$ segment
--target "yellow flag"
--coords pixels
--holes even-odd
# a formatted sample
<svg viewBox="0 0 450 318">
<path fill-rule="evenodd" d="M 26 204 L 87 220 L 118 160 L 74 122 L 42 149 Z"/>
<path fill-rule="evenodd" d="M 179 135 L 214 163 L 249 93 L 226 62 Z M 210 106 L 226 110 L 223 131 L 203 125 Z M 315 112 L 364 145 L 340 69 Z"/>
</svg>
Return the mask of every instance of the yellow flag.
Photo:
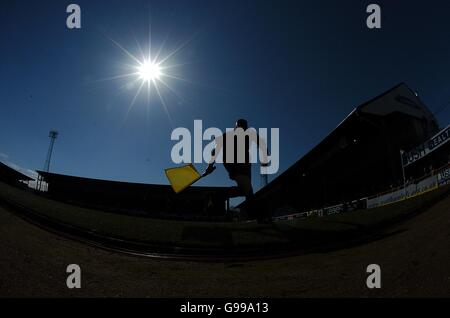
<svg viewBox="0 0 450 318">
<path fill-rule="evenodd" d="M 201 176 L 196 169 L 192 164 L 189 164 L 184 166 L 173 168 L 165 169 L 165 173 L 171 185 L 175 192 L 175 193 L 179 193 L 194 183 L 201 178 Z"/>
</svg>

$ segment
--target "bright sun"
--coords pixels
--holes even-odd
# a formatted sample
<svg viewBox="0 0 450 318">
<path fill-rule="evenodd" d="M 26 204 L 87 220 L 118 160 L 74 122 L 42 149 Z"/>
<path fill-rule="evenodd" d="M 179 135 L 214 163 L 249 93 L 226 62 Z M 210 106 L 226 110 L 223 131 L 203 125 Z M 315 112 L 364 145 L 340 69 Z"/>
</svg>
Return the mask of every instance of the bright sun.
<svg viewBox="0 0 450 318">
<path fill-rule="evenodd" d="M 134 63 L 130 64 L 121 63 L 129 67 L 130 72 L 117 75 L 103 80 L 117 80 L 131 77 L 130 81 L 122 87 L 128 90 L 132 89 L 136 87 L 136 92 L 130 103 L 126 116 L 127 117 L 134 105 L 139 99 L 142 90 L 146 88 L 147 92 L 147 111 L 149 111 L 150 103 L 150 98 L 158 98 L 171 121 L 169 109 L 163 96 L 167 90 L 179 97 L 177 93 L 170 85 L 173 80 L 190 82 L 180 77 L 172 74 L 174 68 L 180 67 L 187 64 L 173 64 L 169 61 L 190 43 L 192 39 L 190 39 L 173 50 L 168 52 L 162 57 L 160 53 L 165 52 L 164 47 L 165 40 L 157 52 L 151 52 L 151 34 L 149 34 L 149 42 L 147 46 L 141 46 L 139 42 L 135 39 L 140 55 L 135 55 L 120 44 L 114 40 L 108 37 L 108 39 L 127 55 Z"/>
<path fill-rule="evenodd" d="M 138 72 L 141 79 L 148 82 L 152 81 L 159 80 L 162 74 L 160 65 L 159 64 L 148 61 L 146 61 L 140 65 L 139 68 Z"/>
</svg>

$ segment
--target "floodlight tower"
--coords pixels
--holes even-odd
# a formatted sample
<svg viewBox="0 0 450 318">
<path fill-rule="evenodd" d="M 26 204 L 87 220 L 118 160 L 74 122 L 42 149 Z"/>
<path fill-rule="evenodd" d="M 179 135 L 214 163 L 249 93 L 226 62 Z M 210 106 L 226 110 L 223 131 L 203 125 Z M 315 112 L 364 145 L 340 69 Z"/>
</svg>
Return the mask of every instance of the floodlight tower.
<svg viewBox="0 0 450 318">
<path fill-rule="evenodd" d="M 51 158 L 55 141 L 58 135 L 58 132 L 55 130 L 51 130 L 49 133 L 50 143 L 46 159 L 44 167 L 44 171 L 49 173 Z M 39 174 L 38 181 L 38 190 L 41 190 L 42 182 L 42 178 Z"/>
<path fill-rule="evenodd" d="M 45 164 L 44 170 L 45 172 L 49 172 L 50 168 L 50 163 L 54 145 L 56 139 L 58 135 L 58 132 L 55 130 L 53 130 L 49 132 L 50 143 Z"/>
</svg>

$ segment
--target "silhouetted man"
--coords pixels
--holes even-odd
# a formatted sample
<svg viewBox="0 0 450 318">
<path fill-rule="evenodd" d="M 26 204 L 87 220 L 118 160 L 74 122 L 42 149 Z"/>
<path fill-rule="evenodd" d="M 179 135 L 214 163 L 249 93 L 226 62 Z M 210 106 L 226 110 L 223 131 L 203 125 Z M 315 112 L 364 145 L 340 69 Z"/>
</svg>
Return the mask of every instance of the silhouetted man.
<svg viewBox="0 0 450 318">
<path fill-rule="evenodd" d="M 261 157 L 262 166 L 267 166 L 268 162 L 267 153 L 267 146 L 264 140 L 258 136 L 255 129 L 248 129 L 248 122 L 244 119 L 239 119 L 235 125 L 234 131 L 226 132 L 222 136 L 215 138 L 216 146 L 212 153 L 212 157 L 208 166 L 203 175 L 206 176 L 212 173 L 215 169 L 215 164 L 220 151 L 222 151 L 223 164 L 229 175 L 229 177 L 237 183 L 237 187 L 230 187 L 228 195 L 231 198 L 245 196 L 247 204 L 251 206 L 251 202 L 253 195 L 253 189 L 251 181 L 251 168 L 250 147 L 253 142 L 257 144 L 257 151 L 261 149 L 262 159 Z M 261 213 L 255 215 L 259 222 L 270 221 Z M 247 211 L 249 215 L 254 215 L 253 211 Z"/>
</svg>

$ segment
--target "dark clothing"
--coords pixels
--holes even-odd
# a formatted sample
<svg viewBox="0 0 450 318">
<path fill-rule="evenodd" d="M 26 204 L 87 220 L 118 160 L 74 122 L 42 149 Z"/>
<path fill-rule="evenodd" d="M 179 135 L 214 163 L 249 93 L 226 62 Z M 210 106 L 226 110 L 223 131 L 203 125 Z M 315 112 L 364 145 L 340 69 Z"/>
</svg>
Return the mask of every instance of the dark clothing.
<svg viewBox="0 0 450 318">
<path fill-rule="evenodd" d="M 236 176 L 243 175 L 248 176 L 251 180 L 251 173 L 250 150 L 250 138 L 247 136 L 245 136 L 245 159 L 244 163 L 238 163 L 238 145 L 237 136 L 234 136 L 234 155 L 233 162 L 227 162 L 226 157 L 227 159 L 227 144 L 226 139 L 227 135 L 226 133 L 222 135 L 223 145 L 222 144 L 223 158 L 224 166 L 228 173 L 230 178 L 231 179 L 235 180 Z"/>
<path fill-rule="evenodd" d="M 265 213 L 255 210 L 253 199 L 253 190 L 251 180 L 251 169 L 250 146 L 252 142 L 255 142 L 257 147 L 257 152 L 260 148 L 260 142 L 264 153 L 267 151 L 265 141 L 259 137 L 256 131 L 252 132 L 246 132 L 244 139 L 239 139 L 245 142 L 244 145 L 238 145 L 238 136 L 232 132 L 228 132 L 224 134 L 216 139 L 216 148 L 211 155 L 215 156 L 220 154 L 218 153 L 222 150 L 222 161 L 228 173 L 230 178 L 236 182 L 237 186 L 233 187 L 230 187 L 228 196 L 231 197 L 245 196 L 246 200 L 241 211 L 247 214 L 249 218 L 256 218 L 258 222 L 263 221 L 266 219 Z M 229 155 L 234 154 L 234 158 L 227 158 L 227 138 L 230 138 L 232 135 L 234 138 L 233 146 L 235 151 L 229 151 Z M 238 153 L 238 151 L 244 151 L 244 153 Z M 230 146 L 232 141 L 229 140 Z M 241 162 L 237 160 L 241 158 Z"/>
<path fill-rule="evenodd" d="M 236 177 L 240 175 L 244 175 L 251 179 L 251 164 L 228 164 L 224 163 L 224 166 L 227 171 L 229 175 L 229 179 L 236 180 Z"/>
<path fill-rule="evenodd" d="M 237 183 L 237 187 L 232 187 L 229 189 L 228 196 L 231 198 L 236 197 L 245 196 L 247 200 L 251 198 L 253 195 L 253 190 L 252 186 L 251 179 L 249 176 L 242 174 L 239 174 L 235 175 L 233 180 Z"/>
</svg>

